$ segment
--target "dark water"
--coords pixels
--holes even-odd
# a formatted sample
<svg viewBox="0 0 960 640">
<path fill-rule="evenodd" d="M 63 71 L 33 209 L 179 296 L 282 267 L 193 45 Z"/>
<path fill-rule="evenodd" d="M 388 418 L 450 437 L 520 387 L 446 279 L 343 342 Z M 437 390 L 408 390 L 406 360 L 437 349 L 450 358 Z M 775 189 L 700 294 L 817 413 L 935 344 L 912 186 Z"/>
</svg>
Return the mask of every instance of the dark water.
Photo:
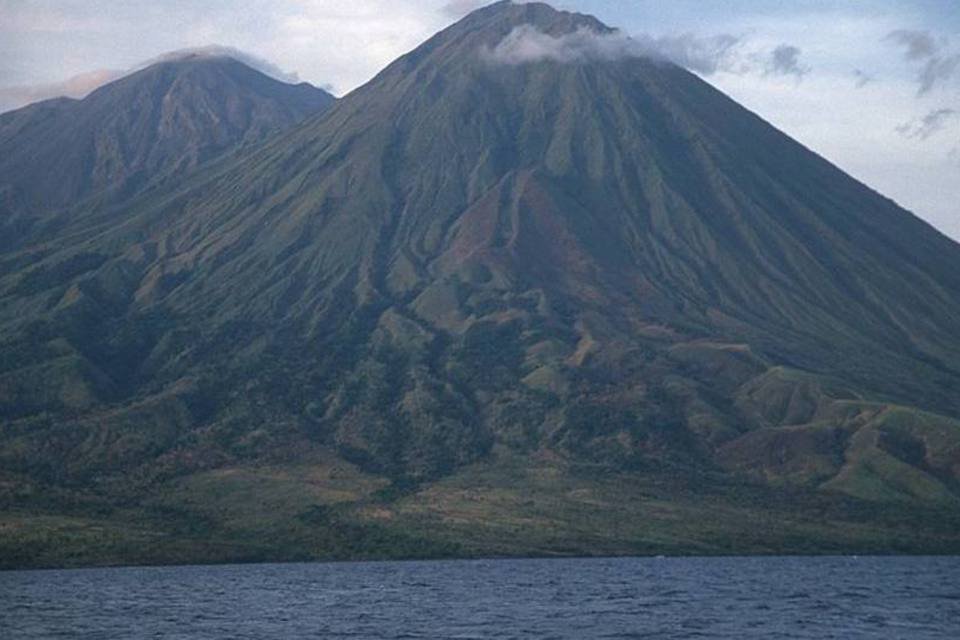
<svg viewBox="0 0 960 640">
<path fill-rule="evenodd" d="M 116 569 L 0 573 L 0 638 L 188 638 L 192 639 L 253 638 L 718 638 L 960 638 L 960 558 L 735 558 L 453 561 L 445 562 L 315 564 Z"/>
</svg>

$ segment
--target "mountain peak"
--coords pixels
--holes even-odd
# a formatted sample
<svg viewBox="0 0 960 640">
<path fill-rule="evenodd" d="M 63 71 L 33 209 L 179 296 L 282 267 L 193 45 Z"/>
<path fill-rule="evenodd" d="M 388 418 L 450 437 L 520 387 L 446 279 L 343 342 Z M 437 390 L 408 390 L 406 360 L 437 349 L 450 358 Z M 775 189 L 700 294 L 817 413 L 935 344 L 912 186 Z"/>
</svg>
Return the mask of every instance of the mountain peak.
<svg viewBox="0 0 960 640">
<path fill-rule="evenodd" d="M 369 85 L 377 85 L 378 81 L 390 78 L 392 83 L 408 73 L 420 74 L 427 66 L 436 69 L 459 69 L 454 73 L 462 73 L 465 68 L 484 62 L 485 54 L 490 52 L 514 34 L 529 35 L 531 31 L 539 38 L 557 39 L 576 34 L 585 36 L 614 34 L 618 31 L 606 25 L 593 16 L 556 9 L 547 4 L 538 2 L 518 3 L 511 0 L 503 0 L 474 11 L 437 34 L 412 51 L 402 56 L 380 73 Z"/>
<path fill-rule="evenodd" d="M 115 192 L 121 195 L 137 189 L 161 175 L 182 173 L 238 144 L 255 142 L 328 107 L 335 100 L 329 93 L 305 83 L 293 85 L 279 80 L 252 57 L 228 49 L 211 47 L 163 55 L 131 73 L 98 88 L 82 99 L 33 104 L 0 117 L 0 188 L 16 194 L 15 204 L 0 203 L 0 226 L 4 230 L 21 216 L 20 229 L 35 226 L 39 220 L 87 197 Z M 8 243 L 16 234 L 6 233 Z"/>
<path fill-rule="evenodd" d="M 582 29 L 605 33 L 615 31 L 593 16 L 585 14 L 556 9 L 548 4 L 540 2 L 516 2 L 512 0 L 502 0 L 477 10 L 468 15 L 459 23 L 475 28 L 500 30 L 505 27 L 514 28 L 522 26 L 530 26 L 551 35 L 560 35 Z"/>
<path fill-rule="evenodd" d="M 296 73 L 285 72 L 274 64 L 266 60 L 238 49 L 221 45 L 214 44 L 198 47 L 194 47 L 171 51 L 152 58 L 138 65 L 138 70 L 161 64 L 176 63 L 210 63 L 215 66 L 228 62 L 233 63 L 239 63 L 274 79 L 290 84 L 296 84 L 300 82 Z"/>
</svg>

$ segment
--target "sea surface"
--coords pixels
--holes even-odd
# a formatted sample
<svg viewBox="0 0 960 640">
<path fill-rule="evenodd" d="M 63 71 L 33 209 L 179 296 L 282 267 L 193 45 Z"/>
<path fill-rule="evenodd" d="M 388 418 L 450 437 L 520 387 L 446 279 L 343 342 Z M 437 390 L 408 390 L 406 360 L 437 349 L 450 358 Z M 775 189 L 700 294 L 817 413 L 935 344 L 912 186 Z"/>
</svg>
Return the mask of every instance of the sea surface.
<svg viewBox="0 0 960 640">
<path fill-rule="evenodd" d="M 414 638 L 901 638 L 960 638 L 960 557 L 754 557 L 447 561 L 380 563 L 291 564 L 0 572 L 0 637 L 7 639 L 74 638 L 292 639 L 297 638 L 405 639 Z"/>
</svg>

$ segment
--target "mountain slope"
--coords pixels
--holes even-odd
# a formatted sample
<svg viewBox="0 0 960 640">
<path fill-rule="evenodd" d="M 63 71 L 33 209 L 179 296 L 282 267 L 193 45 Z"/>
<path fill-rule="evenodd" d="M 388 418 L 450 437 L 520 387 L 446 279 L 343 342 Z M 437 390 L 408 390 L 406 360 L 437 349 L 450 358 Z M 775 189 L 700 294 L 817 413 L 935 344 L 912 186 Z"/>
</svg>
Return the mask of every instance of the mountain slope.
<svg viewBox="0 0 960 640">
<path fill-rule="evenodd" d="M 105 85 L 82 100 L 62 98 L 45 101 L 0 115 L 0 187 L 3 221 L 6 227 L 27 226 L 43 213 L 61 210 L 85 198 L 111 191 L 116 195 L 128 195 L 149 181 L 167 173 L 179 175 L 235 145 L 257 141 L 328 107 L 334 99 L 329 94 L 306 83 L 292 85 L 277 81 L 227 56 L 186 54 L 172 57 Z"/>
<path fill-rule="evenodd" d="M 955 550 L 960 479 L 960 246 L 780 133 L 688 72 L 667 63 L 631 57 L 593 57 L 505 64 L 489 53 L 520 26 L 553 37 L 611 32 L 591 17 L 505 2 L 477 11 L 396 62 L 320 116 L 135 200 L 80 214 L 47 243 L 4 255 L 0 281 L 0 413 L 5 421 L 0 457 L 13 485 L 48 493 L 79 492 L 93 503 L 186 509 L 185 522 L 205 522 L 222 536 L 267 535 L 275 554 L 350 555 L 334 532 L 356 530 L 366 555 L 668 551 Z M 642 520 L 675 505 L 660 527 L 613 525 L 619 502 Z M 262 496 L 263 519 L 253 524 L 241 513 L 244 495 Z M 747 530 L 756 508 L 771 525 L 766 533 Z M 553 506 L 549 514 L 521 497 L 528 489 Z M 588 532 L 575 523 L 587 512 L 602 524 Z M 509 528 L 517 544 L 501 546 Z"/>
</svg>

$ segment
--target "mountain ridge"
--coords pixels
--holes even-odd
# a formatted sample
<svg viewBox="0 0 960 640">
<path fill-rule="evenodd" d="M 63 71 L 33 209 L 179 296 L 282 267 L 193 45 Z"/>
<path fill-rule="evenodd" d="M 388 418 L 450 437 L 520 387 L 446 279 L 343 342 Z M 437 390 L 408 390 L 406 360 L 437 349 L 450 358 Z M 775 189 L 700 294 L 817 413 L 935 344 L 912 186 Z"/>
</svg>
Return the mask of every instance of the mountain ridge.
<svg viewBox="0 0 960 640">
<path fill-rule="evenodd" d="M 113 200 L 129 197 L 148 182 L 166 174 L 179 176 L 238 144 L 261 140 L 276 129 L 283 129 L 310 114 L 325 109 L 333 100 L 332 96 L 305 83 L 289 85 L 273 79 L 227 56 L 194 56 L 151 64 L 98 88 L 82 99 L 53 99 L 0 114 L 0 147 L 5 150 L 0 168 L 4 177 L 0 187 L 21 205 L 5 212 L 6 219 L 20 219 L 27 227 L 42 215 L 68 209 L 88 197 L 107 196 Z"/>
</svg>

